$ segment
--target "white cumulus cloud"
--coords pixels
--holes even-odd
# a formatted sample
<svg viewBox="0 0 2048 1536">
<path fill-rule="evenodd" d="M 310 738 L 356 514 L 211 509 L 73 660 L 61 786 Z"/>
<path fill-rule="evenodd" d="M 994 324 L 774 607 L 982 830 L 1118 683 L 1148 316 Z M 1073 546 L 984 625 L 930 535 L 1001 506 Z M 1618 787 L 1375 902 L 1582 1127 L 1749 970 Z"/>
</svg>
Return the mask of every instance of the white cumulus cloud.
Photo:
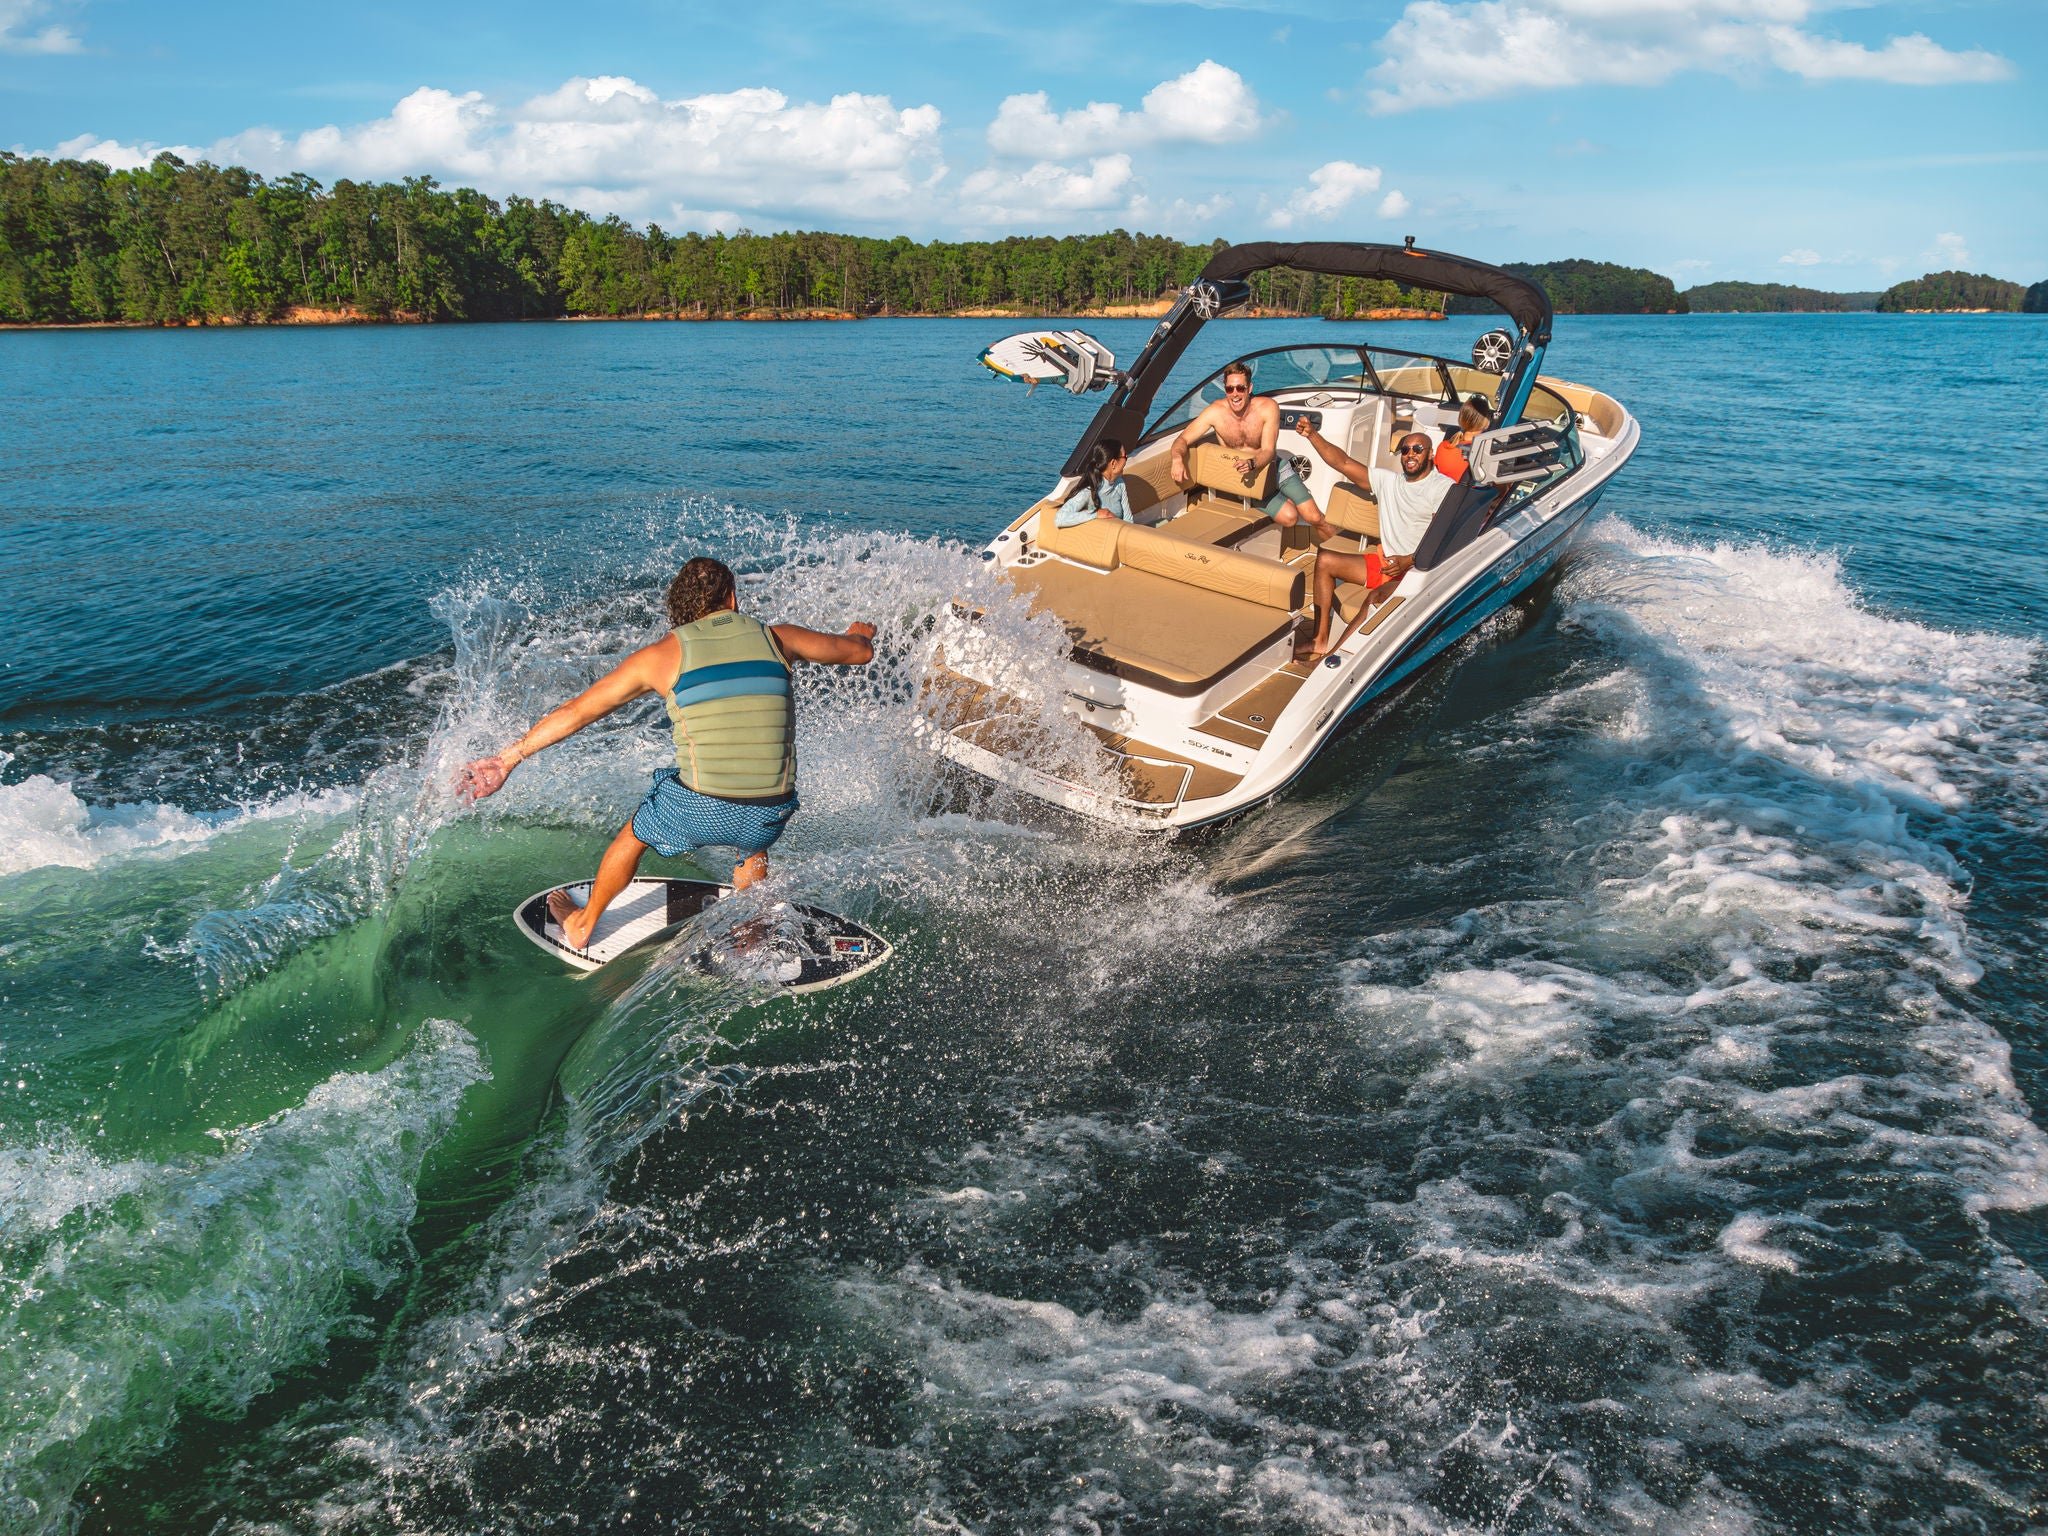
<svg viewBox="0 0 2048 1536">
<path fill-rule="evenodd" d="M 1966 266 L 1973 260 L 1964 237 L 1956 232 L 1944 232 L 1936 235 L 1933 246 L 1925 253 L 1926 259 L 1942 264 L 1949 269 L 1958 269 Z"/>
<path fill-rule="evenodd" d="M 1808 248 L 1797 248 L 1787 252 L 1778 259 L 1780 265 L 1803 266 L 1814 266 L 1822 263 L 1824 259 L 1819 252 Z"/>
<path fill-rule="evenodd" d="M 1910 85 L 1933 85 L 1988 82 L 2012 76 L 2012 65 L 2000 56 L 1979 49 L 1952 53 L 1920 33 L 1892 38 L 1881 48 L 1871 49 L 1855 43 L 1815 36 L 1786 25 L 1764 28 L 1769 60 L 1781 70 L 1812 80 L 1858 79 Z"/>
<path fill-rule="evenodd" d="M 1398 218 L 1409 212 L 1412 206 L 1410 201 L 1400 190 L 1391 190 L 1381 201 L 1378 208 L 1378 215 L 1383 218 Z"/>
<path fill-rule="evenodd" d="M 1384 59 L 1372 72 L 1372 110 L 1389 113 L 1538 90 L 1590 85 L 1654 85 L 1688 69 L 1724 72 L 1772 68 L 1810 80 L 1861 79 L 1908 85 L 1975 83 L 2011 78 L 2011 62 L 1985 50 L 1949 51 L 1918 32 L 1874 48 L 1807 30 L 1831 0 L 1412 0 L 1378 43 Z"/>
<path fill-rule="evenodd" d="M 1053 162 L 1040 162 L 1018 173 L 988 167 L 970 174 L 960 186 L 960 201 L 970 214 L 998 223 L 1028 222 L 1120 208 L 1135 190 L 1130 156 L 1115 154 L 1094 158 L 1085 170 Z"/>
<path fill-rule="evenodd" d="M 1268 215 L 1268 223 L 1276 229 L 1287 230 L 1302 222 L 1327 220 L 1346 208 L 1356 197 L 1379 190 L 1383 172 L 1377 167 L 1362 166 L 1346 161 L 1331 161 L 1310 172 L 1308 186 L 1296 188 L 1281 205 Z"/>
<path fill-rule="evenodd" d="M 888 97 L 849 92 L 821 102 L 792 102 L 779 91 L 759 87 L 669 100 L 626 76 L 574 77 L 552 92 L 507 106 L 478 93 L 420 86 L 382 118 L 350 126 L 328 125 L 293 134 L 255 127 L 205 146 L 123 145 L 88 134 L 58 147 L 58 154 L 90 154 L 111 164 L 143 164 L 167 146 L 183 158 L 242 164 L 270 176 L 300 170 L 320 176 L 380 179 L 427 174 L 494 193 L 583 198 L 581 206 L 640 218 L 679 207 L 875 219 L 919 209 L 947 170 L 939 151 L 940 112 L 930 104 L 898 109 Z"/>
<path fill-rule="evenodd" d="M 69 28 L 53 23 L 30 30 L 51 9 L 47 0 L 0 0 L 0 53 L 39 54 L 75 54 L 83 51 L 83 43 Z"/>
<path fill-rule="evenodd" d="M 1126 209 L 1128 227 L 1188 239 L 1211 238 L 1222 232 L 1217 227 L 1217 220 L 1234 206 L 1234 199 L 1225 192 L 1194 201 L 1179 197 L 1162 202 L 1140 192 L 1132 197 Z"/>
<path fill-rule="evenodd" d="M 987 141 L 998 154 L 1037 159 L 1097 154 L 1169 142 L 1224 143 L 1255 133 L 1262 124 L 1257 97 L 1236 70 L 1206 60 L 1191 71 L 1162 83 L 1146 94 L 1139 109 L 1131 112 L 1114 103 L 1092 102 L 1062 113 L 1054 111 L 1046 91 L 1013 95 L 1002 101 L 987 131 Z"/>
<path fill-rule="evenodd" d="M 188 162 L 204 158 L 209 151 L 193 146 L 150 143 L 130 145 L 117 140 L 88 133 L 61 142 L 43 154 L 50 159 L 96 160 L 116 171 L 145 168 L 160 153 L 169 152 Z"/>
</svg>

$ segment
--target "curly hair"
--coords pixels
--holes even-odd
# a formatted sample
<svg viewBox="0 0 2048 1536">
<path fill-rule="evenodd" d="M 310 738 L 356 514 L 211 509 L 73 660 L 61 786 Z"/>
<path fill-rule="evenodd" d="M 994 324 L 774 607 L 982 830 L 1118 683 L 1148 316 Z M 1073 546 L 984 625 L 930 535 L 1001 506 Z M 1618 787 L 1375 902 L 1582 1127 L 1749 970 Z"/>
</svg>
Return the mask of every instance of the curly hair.
<svg viewBox="0 0 2048 1536">
<path fill-rule="evenodd" d="M 709 557 L 697 557 L 686 563 L 667 589 L 667 608 L 671 624 L 678 627 L 694 622 L 728 605 L 735 595 L 735 577 L 726 565 Z"/>
</svg>

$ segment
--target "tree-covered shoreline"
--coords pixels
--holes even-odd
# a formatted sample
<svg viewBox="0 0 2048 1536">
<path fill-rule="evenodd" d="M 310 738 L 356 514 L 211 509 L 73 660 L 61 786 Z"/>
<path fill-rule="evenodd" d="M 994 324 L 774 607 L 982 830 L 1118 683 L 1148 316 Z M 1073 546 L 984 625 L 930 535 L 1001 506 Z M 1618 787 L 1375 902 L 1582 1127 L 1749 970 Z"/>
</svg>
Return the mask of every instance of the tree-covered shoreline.
<svg viewBox="0 0 2048 1536">
<path fill-rule="evenodd" d="M 1721 281 L 1697 285 L 1683 292 L 1692 313 L 1821 313 L 1866 312 L 1876 310 L 1879 294 L 1875 292 L 1834 292 L 1793 285 L 1736 281 Z"/>
<path fill-rule="evenodd" d="M 19 325 L 271 323 L 339 318 L 436 321 L 654 317 L 689 318 L 1082 313 L 1148 306 L 1192 279 L 1223 242 L 1194 243 L 1118 230 L 1099 235 L 924 243 L 822 232 L 674 234 L 519 196 L 499 200 L 416 176 L 398 183 L 320 182 L 300 174 L 270 180 L 242 168 L 186 163 L 167 153 L 144 169 L 116 171 L 94 161 L 30 159 L 0 151 L 0 322 Z M 1358 318 L 1376 310 L 1439 312 L 1441 296 L 1388 282 L 1274 270 L 1253 277 L 1256 312 Z M 1546 284 L 1561 312 L 1664 312 L 1680 305 L 1665 278 L 1602 263 L 1566 262 L 1522 269 Z"/>
<path fill-rule="evenodd" d="M 186 163 L 167 153 L 142 170 L 113 171 L 98 162 L 25 158 L 0 151 L 0 320 L 20 324 L 143 324 L 270 323 L 309 313 L 433 321 L 652 316 L 717 317 L 763 314 L 928 315 L 979 309 L 1051 314 L 1145 304 L 1194 278 L 1221 242 L 1202 244 L 1116 230 L 1101 235 L 926 243 L 821 232 L 674 234 L 519 196 L 499 200 L 416 176 L 397 183 L 319 182 L 301 174 L 270 180 L 241 168 Z M 1254 303 L 1264 311 L 1342 315 L 1388 306 L 1439 308 L 1434 297 L 1389 283 L 1270 271 L 1254 279 Z"/>
<path fill-rule="evenodd" d="M 2023 310 L 2026 286 L 1986 275 L 1949 270 L 1894 285 L 1879 296 L 1876 308 L 1881 312 L 2018 312 Z"/>
<path fill-rule="evenodd" d="M 1583 259 L 1573 259 L 1541 263 L 1499 262 L 1502 269 L 1532 282 L 1546 291 L 1557 314 L 1667 314 L 1687 312 L 1686 301 L 1667 277 L 1648 270 Z M 1481 300 L 1453 299 L 1452 313 L 1487 313 L 1491 308 Z"/>
<path fill-rule="evenodd" d="M 0 150 L 0 325 L 177 325 L 626 318 L 791 319 L 881 316 L 1144 314 L 1195 276 L 1222 242 L 1194 243 L 1117 229 L 1099 235 L 920 242 L 824 232 L 679 234 L 517 196 L 500 200 L 417 176 L 397 183 L 319 182 L 301 173 L 270 180 L 242 168 L 186 163 L 166 153 L 143 169 L 115 171 L 96 161 L 29 159 Z M 2048 300 L 2001 280 L 1961 273 L 1937 273 L 1879 294 L 1834 294 L 1773 284 L 1715 283 L 1681 291 L 1657 272 L 1580 259 L 1502 265 L 1544 288 L 1559 314 L 1663 314 L 1710 310 L 2034 308 Z M 1255 274 L 1253 313 L 1344 318 L 1442 313 L 1443 296 L 1393 283 L 1280 270 Z M 1451 298 L 1449 313 L 1489 313 L 1484 302 Z"/>
</svg>

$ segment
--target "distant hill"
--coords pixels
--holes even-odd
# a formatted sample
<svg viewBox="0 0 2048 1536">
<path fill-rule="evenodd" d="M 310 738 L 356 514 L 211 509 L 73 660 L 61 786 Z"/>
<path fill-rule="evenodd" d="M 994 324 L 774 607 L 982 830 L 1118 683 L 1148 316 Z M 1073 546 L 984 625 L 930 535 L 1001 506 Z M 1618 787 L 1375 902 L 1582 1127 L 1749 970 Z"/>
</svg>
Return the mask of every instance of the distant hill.
<svg viewBox="0 0 2048 1536">
<path fill-rule="evenodd" d="M 2022 309 L 2026 291 L 2020 284 L 1981 274 L 1943 271 L 1892 286 L 1879 297 L 1876 307 L 1880 312 L 1933 311 L 1996 311 L 2015 312 Z"/>
<path fill-rule="evenodd" d="M 2048 280 L 2036 283 L 2027 289 L 2021 307 L 2024 312 L 2033 313 L 2048 313 Z"/>
<path fill-rule="evenodd" d="M 1534 282 L 1546 292 L 1557 314 L 1642 313 L 1686 312 L 1686 302 L 1668 278 L 1648 270 L 1595 261 L 1576 259 L 1542 263 L 1503 263 L 1504 270 Z M 1482 300 L 1453 298 L 1450 313 L 1494 313 L 1493 306 Z"/>
<path fill-rule="evenodd" d="M 1725 281 L 1697 285 L 1684 291 L 1681 297 L 1692 313 L 1835 312 L 1876 310 L 1880 294 L 1873 292 L 1831 292 L 1784 284 Z"/>
</svg>

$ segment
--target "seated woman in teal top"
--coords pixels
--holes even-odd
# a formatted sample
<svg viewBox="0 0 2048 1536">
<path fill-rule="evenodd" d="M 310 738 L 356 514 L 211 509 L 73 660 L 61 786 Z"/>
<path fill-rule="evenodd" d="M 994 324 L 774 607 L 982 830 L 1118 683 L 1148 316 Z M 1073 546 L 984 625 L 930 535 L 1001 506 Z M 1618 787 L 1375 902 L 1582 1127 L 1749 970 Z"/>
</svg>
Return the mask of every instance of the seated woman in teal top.
<svg viewBox="0 0 2048 1536">
<path fill-rule="evenodd" d="M 1056 515 L 1056 526 L 1063 528 L 1077 526 L 1096 517 L 1116 517 L 1129 523 L 1133 518 L 1123 477 L 1128 455 L 1119 440 L 1104 437 L 1091 449 L 1089 482 L 1076 491 L 1061 507 Z"/>
</svg>

